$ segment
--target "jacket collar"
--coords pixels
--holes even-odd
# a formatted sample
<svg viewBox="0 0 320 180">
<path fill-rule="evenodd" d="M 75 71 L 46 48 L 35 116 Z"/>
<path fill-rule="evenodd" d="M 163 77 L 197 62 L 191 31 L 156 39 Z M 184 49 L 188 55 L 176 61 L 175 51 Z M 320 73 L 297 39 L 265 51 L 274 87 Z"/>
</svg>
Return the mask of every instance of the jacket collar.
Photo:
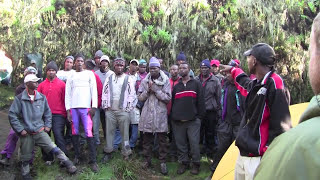
<svg viewBox="0 0 320 180">
<path fill-rule="evenodd" d="M 160 69 L 160 74 L 159 78 L 154 80 L 154 83 L 158 85 L 164 85 L 169 79 L 165 73 L 161 70 Z M 149 80 L 150 79 L 151 79 L 150 73 L 148 73 L 145 79 Z"/>
<path fill-rule="evenodd" d="M 28 95 L 27 89 L 25 89 L 22 93 L 22 98 L 21 96 L 22 100 L 26 100 L 31 101 L 29 96 Z M 38 100 L 43 99 L 43 98 L 38 91 L 36 91 L 36 95 L 34 99 L 34 101 Z"/>
<path fill-rule="evenodd" d="M 315 96 L 311 99 L 311 100 L 307 108 L 303 114 L 302 115 L 300 119 L 300 122 L 298 123 L 301 123 L 308 120 L 313 118 L 316 117 L 320 116 L 320 94 L 319 94 Z"/>
</svg>

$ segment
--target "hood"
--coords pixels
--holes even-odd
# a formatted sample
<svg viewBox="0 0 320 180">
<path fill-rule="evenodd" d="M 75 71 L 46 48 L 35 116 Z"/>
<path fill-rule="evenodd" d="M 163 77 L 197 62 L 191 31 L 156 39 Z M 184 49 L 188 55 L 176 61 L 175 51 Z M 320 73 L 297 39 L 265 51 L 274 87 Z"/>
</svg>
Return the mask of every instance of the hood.
<svg viewBox="0 0 320 180">
<path fill-rule="evenodd" d="M 320 95 L 317 95 L 313 97 L 310 102 L 307 108 L 303 114 L 302 115 L 300 119 L 300 122 L 298 123 L 301 123 L 315 117 L 319 117 L 320 115 Z"/>
</svg>

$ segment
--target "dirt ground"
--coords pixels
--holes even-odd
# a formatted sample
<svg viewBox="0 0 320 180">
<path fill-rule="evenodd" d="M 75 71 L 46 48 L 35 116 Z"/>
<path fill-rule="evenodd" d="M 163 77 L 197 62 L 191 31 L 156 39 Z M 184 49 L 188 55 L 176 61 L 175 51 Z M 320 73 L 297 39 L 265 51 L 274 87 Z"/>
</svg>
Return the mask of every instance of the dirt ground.
<svg viewBox="0 0 320 180">
<path fill-rule="evenodd" d="M 0 150 L 4 149 L 7 137 L 11 127 L 9 123 L 8 116 L 8 109 L 4 109 L 6 110 L 0 110 Z M 13 159 L 11 160 L 11 164 L 9 167 L 5 167 L 1 165 L 0 166 L 0 179 L 8 180 L 12 180 L 16 179 L 16 175 L 17 171 L 16 164 L 17 153 L 16 152 L 13 156 Z"/>
</svg>

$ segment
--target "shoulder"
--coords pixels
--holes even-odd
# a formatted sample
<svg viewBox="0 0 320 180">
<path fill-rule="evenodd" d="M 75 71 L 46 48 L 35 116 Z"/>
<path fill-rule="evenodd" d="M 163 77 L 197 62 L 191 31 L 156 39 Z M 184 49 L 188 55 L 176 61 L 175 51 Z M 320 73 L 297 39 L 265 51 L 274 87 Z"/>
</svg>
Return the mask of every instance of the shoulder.
<svg viewBox="0 0 320 180">
<path fill-rule="evenodd" d="M 273 73 L 270 78 L 271 78 L 272 82 L 273 86 L 274 84 L 275 89 L 284 89 L 284 84 L 283 80 L 278 74 L 274 73 Z"/>
</svg>

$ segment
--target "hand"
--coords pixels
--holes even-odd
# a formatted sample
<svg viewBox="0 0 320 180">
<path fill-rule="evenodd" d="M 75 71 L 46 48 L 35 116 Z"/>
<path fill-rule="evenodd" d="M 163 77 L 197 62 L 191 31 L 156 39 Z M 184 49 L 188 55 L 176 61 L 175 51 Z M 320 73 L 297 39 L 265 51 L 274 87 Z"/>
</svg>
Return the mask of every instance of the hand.
<svg viewBox="0 0 320 180">
<path fill-rule="evenodd" d="M 73 122 L 72 121 L 72 116 L 70 110 L 68 110 L 67 113 L 67 118 L 69 123 Z"/>
<path fill-rule="evenodd" d="M 148 92 L 151 92 L 152 90 L 152 83 L 153 85 L 152 81 L 149 81 L 148 84 Z"/>
<path fill-rule="evenodd" d="M 90 113 L 91 118 L 93 118 L 95 114 L 96 108 L 91 108 L 88 112 L 89 115 Z"/>
<path fill-rule="evenodd" d="M 45 127 L 44 130 L 44 131 L 48 133 L 49 131 L 50 133 L 50 128 L 49 127 Z"/>
<path fill-rule="evenodd" d="M 27 136 L 28 135 L 27 131 L 23 130 L 20 132 L 21 136 Z"/>
<path fill-rule="evenodd" d="M 230 70 L 234 67 L 229 65 L 224 65 L 220 64 L 220 68 L 222 68 L 221 71 L 222 72 L 230 72 Z"/>
</svg>

